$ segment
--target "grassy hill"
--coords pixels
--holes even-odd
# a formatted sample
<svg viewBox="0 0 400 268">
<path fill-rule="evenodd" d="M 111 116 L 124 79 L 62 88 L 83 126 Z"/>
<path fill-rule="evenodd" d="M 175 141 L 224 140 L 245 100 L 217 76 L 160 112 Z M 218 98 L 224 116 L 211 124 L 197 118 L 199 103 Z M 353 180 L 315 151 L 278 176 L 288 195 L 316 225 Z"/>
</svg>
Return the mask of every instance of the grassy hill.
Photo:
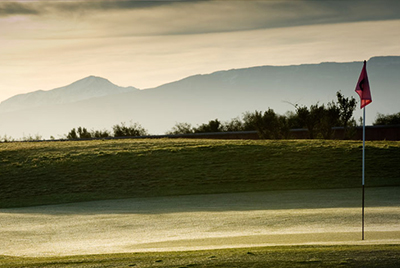
<svg viewBox="0 0 400 268">
<path fill-rule="evenodd" d="M 272 190 L 342 188 L 361 187 L 361 161 L 362 143 L 358 141 L 302 140 L 195 140 L 173 139 L 125 139 L 120 140 L 67 141 L 26 143 L 0 143 L 0 207 L 11 207 L 118 198 L 192 194 Z M 400 185 L 400 173 L 398 167 L 400 156 L 400 142 L 379 141 L 366 143 L 366 187 Z"/>
</svg>

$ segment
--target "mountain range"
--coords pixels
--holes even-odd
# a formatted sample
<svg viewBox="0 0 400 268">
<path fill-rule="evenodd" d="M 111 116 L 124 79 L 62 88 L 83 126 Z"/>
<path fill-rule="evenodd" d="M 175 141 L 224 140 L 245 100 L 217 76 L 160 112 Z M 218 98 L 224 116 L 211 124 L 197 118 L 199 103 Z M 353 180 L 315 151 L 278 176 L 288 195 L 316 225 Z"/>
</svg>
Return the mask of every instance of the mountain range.
<svg viewBox="0 0 400 268">
<path fill-rule="evenodd" d="M 133 87 L 120 87 L 101 77 L 89 76 L 66 86 L 46 91 L 40 90 L 25 94 L 20 94 L 12 97 L 4 101 L 0 104 L 0 113 L 9 112 L 57 104 L 63 104 L 81 101 L 83 100 L 130 92 L 136 91 L 137 89 Z"/>
<path fill-rule="evenodd" d="M 152 88 L 140 90 L 134 87 L 120 87 L 101 77 L 89 76 L 66 86 L 47 91 L 35 91 L 14 96 L 0 103 L 0 136 L 6 135 L 15 138 L 38 134 L 45 138 L 52 136 L 61 137 L 72 129 L 80 126 L 97 130 L 110 129 L 114 125 L 123 122 L 138 122 L 152 134 L 162 134 L 171 129 L 176 123 L 183 122 L 190 123 L 194 126 L 217 118 L 224 121 L 240 116 L 247 111 L 273 109 L 278 113 L 283 114 L 288 111 L 294 111 L 294 104 L 309 105 L 317 103 L 327 103 L 336 99 L 336 92 L 341 91 L 344 96 L 358 97 L 354 90 L 362 67 L 362 62 L 349 62 L 343 63 L 327 62 L 318 64 L 308 64 L 288 66 L 264 66 L 220 71 L 209 74 L 191 76 L 184 79 Z M 400 56 L 387 56 L 369 58 L 367 66 L 373 101 L 367 108 L 367 123 L 371 124 L 378 113 L 390 114 L 399 112 L 400 86 Z M 357 120 L 362 114 L 358 108 L 354 115 Z"/>
</svg>

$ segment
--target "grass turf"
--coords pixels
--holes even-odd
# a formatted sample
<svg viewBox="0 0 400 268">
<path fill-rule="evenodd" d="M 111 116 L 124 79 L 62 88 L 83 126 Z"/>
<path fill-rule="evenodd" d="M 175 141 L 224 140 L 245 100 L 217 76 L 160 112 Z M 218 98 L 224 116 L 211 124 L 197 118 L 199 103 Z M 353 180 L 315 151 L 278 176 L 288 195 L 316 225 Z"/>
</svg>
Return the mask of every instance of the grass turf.
<svg viewBox="0 0 400 268">
<path fill-rule="evenodd" d="M 362 143 L 357 141 L 315 140 L 196 140 L 172 139 L 128 139 L 119 140 L 68 141 L 27 143 L 0 143 L 0 207 L 13 207 L 120 198 L 234 192 L 273 190 L 345 188 L 361 187 L 361 159 Z M 400 174 L 398 168 L 398 162 L 400 158 L 400 142 L 390 141 L 366 142 L 366 187 L 400 185 Z"/>
<path fill-rule="evenodd" d="M 333 246 L 303 246 L 271 247 L 228 249 L 197 251 L 175 252 L 159 252 L 120 254 L 98 255 L 72 256 L 67 257 L 35 258 L 9 257 L 0 255 L 0 267 L 105 267 L 179 267 L 183 268 L 196 267 L 297 267 L 399 267 L 400 263 L 400 245 L 335 245 Z"/>
</svg>

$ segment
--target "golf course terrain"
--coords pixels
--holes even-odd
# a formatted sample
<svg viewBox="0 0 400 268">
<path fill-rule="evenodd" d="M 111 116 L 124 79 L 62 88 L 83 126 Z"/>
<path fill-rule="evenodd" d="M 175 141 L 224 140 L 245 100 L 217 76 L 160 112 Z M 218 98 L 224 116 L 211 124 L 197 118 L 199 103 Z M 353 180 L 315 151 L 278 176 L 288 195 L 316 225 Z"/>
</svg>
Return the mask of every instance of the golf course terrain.
<svg viewBox="0 0 400 268">
<path fill-rule="evenodd" d="M 116 140 L 65 141 L 0 143 L 0 267 L 395 267 L 400 265 L 400 142 L 392 141 L 366 142 L 365 237 L 361 241 L 361 162 L 362 142 L 329 140 L 197 140 L 175 139 L 122 139 Z"/>
</svg>

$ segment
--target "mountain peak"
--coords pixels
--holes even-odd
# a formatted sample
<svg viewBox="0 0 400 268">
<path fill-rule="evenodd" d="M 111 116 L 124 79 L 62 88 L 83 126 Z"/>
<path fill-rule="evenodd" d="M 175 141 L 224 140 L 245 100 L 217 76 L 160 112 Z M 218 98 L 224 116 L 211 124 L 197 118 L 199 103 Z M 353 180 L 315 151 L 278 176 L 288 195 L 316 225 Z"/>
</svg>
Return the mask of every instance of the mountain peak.
<svg viewBox="0 0 400 268">
<path fill-rule="evenodd" d="M 83 79 L 96 79 L 97 78 L 104 79 L 104 78 L 92 75 L 89 76 Z"/>
<path fill-rule="evenodd" d="M 92 75 L 87 77 L 86 77 L 76 81 L 66 87 L 73 86 L 75 86 L 74 87 L 78 85 L 81 86 L 86 87 L 92 84 L 106 84 L 116 86 L 116 85 L 111 82 L 107 79 L 100 77 Z"/>
<path fill-rule="evenodd" d="M 77 81 L 77 82 L 80 81 L 93 81 L 97 80 L 108 81 L 110 80 L 97 76 L 92 75 L 88 76 Z"/>
<path fill-rule="evenodd" d="M 8 112 L 26 109 L 34 107 L 45 106 L 68 103 L 76 102 L 89 99 L 136 91 L 137 89 L 133 87 L 121 87 L 114 84 L 107 79 L 92 75 L 74 82 L 66 86 L 57 88 L 47 91 L 37 91 L 25 94 L 16 95 L 2 102 L 0 106 L 0 112 Z"/>
</svg>

